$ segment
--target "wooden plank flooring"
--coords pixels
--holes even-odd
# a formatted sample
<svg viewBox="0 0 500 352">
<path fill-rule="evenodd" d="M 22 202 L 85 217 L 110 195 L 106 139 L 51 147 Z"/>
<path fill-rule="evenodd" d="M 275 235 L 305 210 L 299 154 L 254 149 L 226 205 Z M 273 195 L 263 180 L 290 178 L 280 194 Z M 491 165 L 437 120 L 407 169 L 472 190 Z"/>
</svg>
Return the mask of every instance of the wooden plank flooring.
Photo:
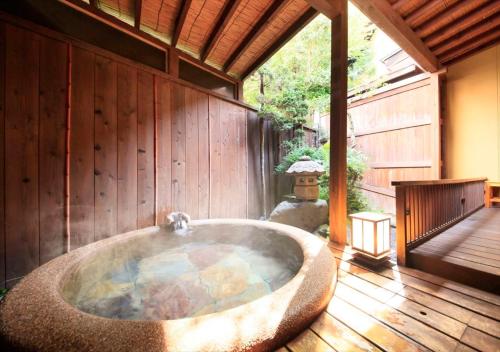
<svg viewBox="0 0 500 352">
<path fill-rule="evenodd" d="M 409 255 L 409 265 L 418 269 L 485 290 L 499 294 L 500 290 L 500 208 L 484 208 L 440 234 L 412 250 Z"/>
<path fill-rule="evenodd" d="M 338 267 L 338 281 L 335 293 L 326 311 L 322 313 L 312 325 L 280 350 L 296 352 L 336 351 L 500 351 L 500 296 L 410 268 L 396 266 L 390 263 L 379 269 L 368 268 L 352 260 L 352 252 L 350 248 L 331 243 L 329 246 L 336 259 Z"/>
</svg>

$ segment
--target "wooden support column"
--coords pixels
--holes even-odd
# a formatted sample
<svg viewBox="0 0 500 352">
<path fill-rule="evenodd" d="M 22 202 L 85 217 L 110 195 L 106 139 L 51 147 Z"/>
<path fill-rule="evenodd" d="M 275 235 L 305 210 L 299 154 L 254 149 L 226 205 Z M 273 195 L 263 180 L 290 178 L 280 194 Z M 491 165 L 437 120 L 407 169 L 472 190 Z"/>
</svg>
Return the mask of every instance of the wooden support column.
<svg viewBox="0 0 500 352">
<path fill-rule="evenodd" d="M 236 84 L 236 96 L 235 98 L 240 101 L 244 101 L 243 90 L 243 82 L 242 80 L 238 80 Z"/>
<path fill-rule="evenodd" d="M 172 77 L 177 78 L 179 77 L 179 58 L 178 54 L 175 49 L 171 48 L 172 49 L 169 49 L 167 53 L 168 57 L 168 72 Z"/>
<path fill-rule="evenodd" d="M 331 17 L 332 28 L 331 33 L 332 37 L 331 58 L 331 84 L 330 133 L 330 179 L 329 183 L 330 191 L 329 217 L 330 231 L 330 240 L 342 244 L 346 244 L 347 196 L 347 72 L 347 49 L 348 43 L 347 0 L 336 0 L 335 5 L 336 8 L 335 15 Z"/>
<path fill-rule="evenodd" d="M 396 226 L 396 246 L 397 264 L 399 265 L 406 266 L 406 189 L 401 186 L 396 186 Z"/>
<path fill-rule="evenodd" d="M 432 93 L 432 113 L 431 117 L 432 125 L 432 135 L 431 139 L 432 143 L 432 164 L 433 170 L 432 179 L 442 179 L 442 170 L 443 166 L 441 134 L 442 126 L 442 117 L 441 110 L 442 112 L 441 99 L 441 80 L 446 71 L 446 69 L 430 74 L 430 85 Z"/>
</svg>

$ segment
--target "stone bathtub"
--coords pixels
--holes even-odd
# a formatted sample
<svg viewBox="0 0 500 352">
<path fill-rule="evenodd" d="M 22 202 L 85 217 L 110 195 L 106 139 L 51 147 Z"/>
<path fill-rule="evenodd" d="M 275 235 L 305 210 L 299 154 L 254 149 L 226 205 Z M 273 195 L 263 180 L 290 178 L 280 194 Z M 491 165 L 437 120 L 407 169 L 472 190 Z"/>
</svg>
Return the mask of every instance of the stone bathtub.
<svg viewBox="0 0 500 352">
<path fill-rule="evenodd" d="M 281 224 L 250 220 L 232 220 L 200 220 L 191 222 L 189 233 L 174 233 L 162 227 L 152 227 L 119 235 L 88 245 L 57 258 L 37 269 L 27 276 L 8 293 L 0 307 L 0 328 L 2 343 L 15 350 L 58 351 L 224 351 L 271 350 L 282 345 L 308 326 L 327 305 L 333 293 L 336 280 L 335 260 L 323 241 L 302 230 Z"/>
</svg>

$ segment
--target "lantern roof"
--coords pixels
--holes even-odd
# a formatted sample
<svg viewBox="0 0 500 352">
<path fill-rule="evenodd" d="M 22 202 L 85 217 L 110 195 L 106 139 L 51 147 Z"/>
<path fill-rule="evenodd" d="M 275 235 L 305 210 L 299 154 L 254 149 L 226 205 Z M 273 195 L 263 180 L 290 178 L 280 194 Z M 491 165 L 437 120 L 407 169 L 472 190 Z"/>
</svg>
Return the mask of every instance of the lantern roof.
<svg viewBox="0 0 500 352">
<path fill-rule="evenodd" d="M 325 173 L 323 166 L 319 163 L 313 160 L 308 156 L 302 156 L 299 160 L 290 166 L 290 168 L 285 172 L 290 175 L 300 174 L 315 175 L 320 175 Z"/>
</svg>

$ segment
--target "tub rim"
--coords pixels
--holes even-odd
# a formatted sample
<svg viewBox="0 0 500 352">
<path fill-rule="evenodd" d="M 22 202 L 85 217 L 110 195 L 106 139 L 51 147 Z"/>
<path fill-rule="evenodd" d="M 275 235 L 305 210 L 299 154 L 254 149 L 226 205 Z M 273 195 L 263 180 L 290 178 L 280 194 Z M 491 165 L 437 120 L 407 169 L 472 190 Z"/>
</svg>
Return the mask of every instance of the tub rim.
<svg viewBox="0 0 500 352">
<path fill-rule="evenodd" d="M 215 225 L 252 225 L 262 230 L 270 229 L 288 237 L 298 243 L 303 253 L 303 263 L 294 277 L 278 289 L 253 301 L 222 311 L 194 317 L 188 317 L 172 320 L 133 320 L 106 318 L 81 311 L 66 300 L 61 291 L 68 278 L 81 264 L 107 247 L 141 236 L 158 232 L 162 226 L 154 226 L 121 234 L 89 244 L 56 258 L 36 269 L 17 284 L 6 296 L 0 306 L 0 330 L 4 338 L 16 346 L 44 350 L 68 349 L 68 346 L 89 346 L 85 350 L 111 351 L 144 349 L 162 351 L 229 350 L 233 351 L 275 348 L 283 344 L 306 327 L 323 311 L 332 296 L 336 281 L 336 269 L 335 260 L 324 242 L 307 232 L 292 226 L 266 221 L 239 219 L 210 219 L 191 221 L 192 226 Z M 19 308 L 29 319 L 22 319 Z M 134 338 L 122 338 L 125 332 Z M 233 337 L 228 331 L 234 331 L 237 337 Z M 25 334 L 28 330 L 35 334 Z"/>
</svg>

